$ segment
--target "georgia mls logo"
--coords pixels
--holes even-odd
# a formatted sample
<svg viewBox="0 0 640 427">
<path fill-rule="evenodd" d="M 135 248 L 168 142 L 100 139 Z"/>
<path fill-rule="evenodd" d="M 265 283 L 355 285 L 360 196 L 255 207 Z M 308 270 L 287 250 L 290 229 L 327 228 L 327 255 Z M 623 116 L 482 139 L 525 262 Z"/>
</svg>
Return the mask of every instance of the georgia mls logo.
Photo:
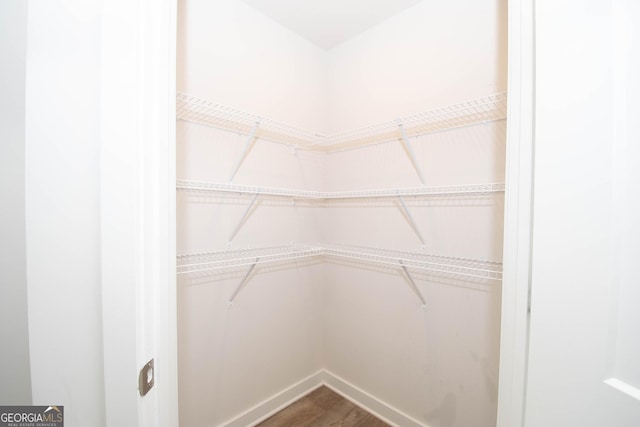
<svg viewBox="0 0 640 427">
<path fill-rule="evenodd" d="M 0 406 L 0 427 L 64 427 L 64 406 Z"/>
</svg>

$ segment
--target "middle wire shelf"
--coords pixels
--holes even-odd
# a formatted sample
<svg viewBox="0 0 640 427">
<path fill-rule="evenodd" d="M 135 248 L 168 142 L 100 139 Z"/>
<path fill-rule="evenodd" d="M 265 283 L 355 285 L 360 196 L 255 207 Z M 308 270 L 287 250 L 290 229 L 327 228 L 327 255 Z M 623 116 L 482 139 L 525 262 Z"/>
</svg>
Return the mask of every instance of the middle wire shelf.
<svg viewBox="0 0 640 427">
<path fill-rule="evenodd" d="M 286 245 L 261 248 L 178 255 L 176 273 L 185 274 L 219 270 L 224 271 L 263 264 L 315 257 L 329 257 L 354 260 L 406 268 L 413 270 L 497 281 L 502 280 L 502 263 L 483 260 L 433 255 L 416 252 L 401 251 L 358 246 L 334 245 Z"/>
<path fill-rule="evenodd" d="M 180 190 L 187 190 L 260 195 L 276 196 L 312 200 L 323 201 L 365 198 L 377 198 L 407 196 L 443 196 L 482 195 L 505 192 L 505 183 L 491 183 L 422 187 L 392 188 L 346 191 L 328 192 L 268 187 L 212 182 L 188 180 L 176 180 L 176 188 Z"/>
</svg>

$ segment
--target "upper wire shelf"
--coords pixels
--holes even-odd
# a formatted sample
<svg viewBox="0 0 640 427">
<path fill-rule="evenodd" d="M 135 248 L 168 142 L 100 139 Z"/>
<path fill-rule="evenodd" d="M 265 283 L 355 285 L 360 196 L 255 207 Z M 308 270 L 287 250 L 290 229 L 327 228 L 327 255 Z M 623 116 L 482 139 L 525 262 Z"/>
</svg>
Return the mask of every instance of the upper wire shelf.
<svg viewBox="0 0 640 427">
<path fill-rule="evenodd" d="M 269 119 L 218 104 L 184 93 L 178 92 L 176 96 L 176 115 L 177 119 L 193 122 L 224 130 L 246 134 L 250 134 L 253 128 L 258 124 L 256 132 L 254 136 L 263 139 L 300 147 L 311 147 L 323 142 L 324 136 L 308 130 L 285 124 Z"/>
<path fill-rule="evenodd" d="M 439 131 L 480 123 L 505 119 L 507 115 L 507 95 L 505 91 L 495 94 L 476 98 L 460 103 L 438 108 L 421 113 L 356 129 L 334 134 L 327 137 L 325 145 L 332 151 L 392 141 L 402 138 L 403 131 L 407 137 L 413 137 Z"/>
<path fill-rule="evenodd" d="M 189 180 L 177 180 L 176 185 L 177 189 L 220 192 L 277 196 L 324 201 L 365 198 L 401 197 L 408 196 L 448 196 L 498 193 L 505 191 L 505 183 L 492 183 L 423 187 L 395 188 L 347 191 L 326 192 L 245 185 Z"/>
<path fill-rule="evenodd" d="M 255 128 L 255 137 L 311 150 L 330 152 L 402 139 L 403 135 L 411 137 L 473 124 L 505 119 L 507 115 L 507 97 L 506 92 L 475 98 L 470 100 L 393 120 L 352 130 L 326 135 L 275 121 L 208 101 L 179 91 L 176 97 L 176 115 L 178 119 L 202 124 L 229 131 L 251 134 Z"/>
<path fill-rule="evenodd" d="M 225 270 L 243 267 L 251 267 L 258 264 L 278 262 L 320 256 L 355 260 L 400 267 L 404 267 L 415 270 L 498 281 L 502 280 L 502 263 L 473 259 L 439 256 L 415 252 L 408 252 L 358 246 L 312 245 L 286 245 L 262 248 L 178 255 L 177 260 L 177 274 L 183 274 L 215 270 Z"/>
</svg>

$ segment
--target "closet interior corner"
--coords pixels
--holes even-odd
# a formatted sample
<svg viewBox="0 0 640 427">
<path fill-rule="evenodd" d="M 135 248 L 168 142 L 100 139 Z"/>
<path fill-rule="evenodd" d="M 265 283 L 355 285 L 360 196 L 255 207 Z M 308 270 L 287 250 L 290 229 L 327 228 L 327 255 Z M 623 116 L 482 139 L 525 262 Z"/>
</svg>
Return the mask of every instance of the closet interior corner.
<svg viewBox="0 0 640 427">
<path fill-rule="evenodd" d="M 404 9 L 330 48 L 320 47 L 265 14 L 261 8 L 270 1 L 219 0 L 178 0 L 176 139 L 178 352 L 180 426 L 254 426 L 291 402 L 324 384 L 393 426 L 492 426 L 496 425 L 500 328 L 506 120 L 506 0 L 413 1 Z"/>
</svg>

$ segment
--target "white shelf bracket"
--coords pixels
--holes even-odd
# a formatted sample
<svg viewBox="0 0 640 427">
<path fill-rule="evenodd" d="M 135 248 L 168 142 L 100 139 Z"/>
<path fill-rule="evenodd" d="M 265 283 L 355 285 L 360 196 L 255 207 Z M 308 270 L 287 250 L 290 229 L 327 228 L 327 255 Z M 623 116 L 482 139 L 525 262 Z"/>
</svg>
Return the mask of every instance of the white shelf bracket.
<svg viewBox="0 0 640 427">
<path fill-rule="evenodd" d="M 244 287 L 248 281 L 250 276 L 253 271 L 259 260 L 259 258 L 256 258 L 255 262 L 253 263 L 245 275 L 242 280 L 235 289 L 228 302 L 228 306 L 230 309 L 233 305 L 235 299 L 239 293 Z"/>
<path fill-rule="evenodd" d="M 256 203 L 259 193 L 255 193 L 254 197 L 252 199 L 246 208 L 240 220 L 237 224 L 229 238 L 228 243 L 229 248 L 232 244 L 233 240 L 240 229 L 249 215 L 253 206 Z"/>
<path fill-rule="evenodd" d="M 253 143 L 255 137 L 260 123 L 256 121 L 246 141 L 244 149 L 241 155 L 235 165 L 230 177 L 229 182 L 232 182 L 239 169 L 252 147 Z"/>
<path fill-rule="evenodd" d="M 422 294 L 417 286 L 414 281 L 410 273 L 407 268 L 404 264 L 402 260 L 399 260 L 399 263 L 403 271 L 404 275 L 413 291 L 418 297 L 420 300 L 422 304 L 422 309 L 426 311 L 426 302 Z"/>
<path fill-rule="evenodd" d="M 408 155 L 419 177 L 422 184 L 425 185 L 425 180 L 422 171 L 416 158 L 415 154 L 406 134 L 402 123 L 397 124 L 402 137 L 402 140 Z"/>
<path fill-rule="evenodd" d="M 401 196 L 398 196 L 398 198 L 400 205 L 406 216 L 412 228 L 416 234 L 422 244 L 422 248 L 425 249 L 426 245 L 425 241 L 412 215 Z"/>
</svg>

